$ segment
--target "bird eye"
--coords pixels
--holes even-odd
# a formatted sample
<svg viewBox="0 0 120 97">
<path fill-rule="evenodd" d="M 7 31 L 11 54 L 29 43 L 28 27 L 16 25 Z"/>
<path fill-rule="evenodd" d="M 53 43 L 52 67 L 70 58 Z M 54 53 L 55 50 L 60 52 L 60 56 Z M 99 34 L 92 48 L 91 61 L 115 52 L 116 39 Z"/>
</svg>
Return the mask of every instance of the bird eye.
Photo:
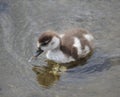
<svg viewBox="0 0 120 97">
<path fill-rule="evenodd" d="M 46 41 L 41 44 L 42 46 L 46 46 L 49 42 L 49 40 Z"/>
<path fill-rule="evenodd" d="M 43 43 L 40 45 L 44 46 L 48 44 L 47 43 Z"/>
</svg>

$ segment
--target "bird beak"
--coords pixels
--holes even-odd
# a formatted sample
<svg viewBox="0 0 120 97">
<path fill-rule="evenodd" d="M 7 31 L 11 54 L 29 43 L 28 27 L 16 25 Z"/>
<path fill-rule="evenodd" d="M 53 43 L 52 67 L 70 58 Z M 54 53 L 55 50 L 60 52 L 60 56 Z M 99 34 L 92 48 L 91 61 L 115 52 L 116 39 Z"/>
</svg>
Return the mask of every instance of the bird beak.
<svg viewBox="0 0 120 97">
<path fill-rule="evenodd" d="M 34 57 L 37 57 L 44 51 L 40 48 L 38 48 L 35 53 Z"/>
</svg>

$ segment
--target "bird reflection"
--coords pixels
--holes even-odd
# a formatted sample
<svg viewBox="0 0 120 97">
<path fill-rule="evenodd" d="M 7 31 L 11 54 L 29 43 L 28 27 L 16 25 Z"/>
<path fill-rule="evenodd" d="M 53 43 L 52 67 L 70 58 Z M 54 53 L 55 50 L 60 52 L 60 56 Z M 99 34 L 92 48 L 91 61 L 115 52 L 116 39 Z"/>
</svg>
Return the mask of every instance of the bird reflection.
<svg viewBox="0 0 120 97">
<path fill-rule="evenodd" d="M 62 72 L 66 71 L 66 67 L 62 66 L 60 66 L 60 65 L 55 63 L 51 61 L 48 61 L 48 65 L 46 66 L 35 66 L 31 69 L 36 73 L 37 77 L 36 76 L 38 83 L 39 81 L 39 84 L 47 88 L 51 86 L 60 79 L 61 73 L 64 73 Z"/>
<path fill-rule="evenodd" d="M 64 75 L 65 70 L 66 72 L 68 68 L 69 69 L 73 68 L 77 66 L 81 66 L 85 64 L 87 60 L 90 56 L 89 56 L 85 58 L 83 58 L 80 60 L 73 62 L 72 62 L 65 64 L 59 64 L 55 62 L 50 60 L 46 60 L 47 65 L 45 66 L 35 66 L 31 69 L 36 73 L 36 78 L 39 84 L 46 88 L 48 88 L 53 85 L 58 81 L 60 80 L 60 77 L 63 73 Z"/>
</svg>

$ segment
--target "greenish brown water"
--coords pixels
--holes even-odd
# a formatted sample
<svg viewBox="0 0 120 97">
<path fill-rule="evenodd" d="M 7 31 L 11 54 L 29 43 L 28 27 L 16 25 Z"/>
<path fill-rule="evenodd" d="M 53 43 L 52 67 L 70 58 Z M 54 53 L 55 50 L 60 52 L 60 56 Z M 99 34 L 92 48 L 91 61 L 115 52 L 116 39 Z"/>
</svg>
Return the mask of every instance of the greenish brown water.
<svg viewBox="0 0 120 97">
<path fill-rule="evenodd" d="M 0 97 L 70 97 L 120 97 L 120 1 L 118 0 L 57 0 L 0 0 Z M 68 66 L 66 71 L 66 66 L 62 67 L 58 65 L 50 65 L 45 62 L 46 59 L 44 54 L 38 58 L 39 59 L 30 63 L 28 61 L 33 54 L 36 48 L 36 41 L 38 36 L 43 31 L 51 29 L 57 31 L 60 33 L 67 29 L 75 28 L 76 27 L 84 28 L 88 30 L 94 35 L 95 39 L 95 46 L 96 48 L 93 54 L 88 60 L 84 61 L 85 63 L 81 66 L 80 64 L 73 66 L 67 65 Z M 31 65 L 38 65 L 34 66 Z"/>
</svg>

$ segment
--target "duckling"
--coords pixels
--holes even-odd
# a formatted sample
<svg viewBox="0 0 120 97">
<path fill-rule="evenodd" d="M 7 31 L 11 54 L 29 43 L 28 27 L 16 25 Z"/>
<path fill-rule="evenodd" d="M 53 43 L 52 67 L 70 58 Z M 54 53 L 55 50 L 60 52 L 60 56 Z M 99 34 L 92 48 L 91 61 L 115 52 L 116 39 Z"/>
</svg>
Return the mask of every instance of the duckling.
<svg viewBox="0 0 120 97">
<path fill-rule="evenodd" d="M 93 42 L 94 38 L 92 34 L 88 31 L 84 29 L 78 28 L 79 29 L 74 29 L 68 30 L 61 34 L 56 33 L 58 32 L 52 31 L 47 31 L 41 34 L 38 38 L 37 44 L 37 48 L 36 53 L 34 57 L 36 57 L 36 58 L 41 54 L 43 53 L 41 52 L 46 52 L 46 56 L 48 60 L 51 60 L 56 62 L 57 63 L 68 63 L 74 61 L 76 61 L 82 58 L 84 58 L 92 52 L 93 52 L 94 48 L 94 44 Z"/>
</svg>

